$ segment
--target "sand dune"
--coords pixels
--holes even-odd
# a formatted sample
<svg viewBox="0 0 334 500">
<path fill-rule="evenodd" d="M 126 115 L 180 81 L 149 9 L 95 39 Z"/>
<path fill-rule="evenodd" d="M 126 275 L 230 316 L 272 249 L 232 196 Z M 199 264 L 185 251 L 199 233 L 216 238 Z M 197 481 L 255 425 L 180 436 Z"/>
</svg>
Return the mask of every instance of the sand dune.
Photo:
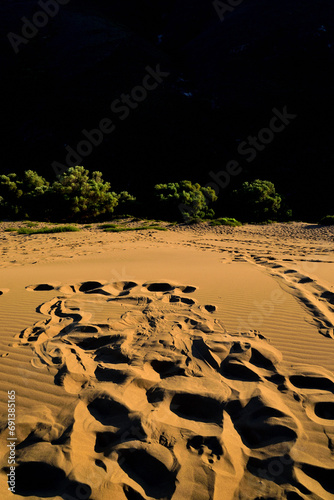
<svg viewBox="0 0 334 500">
<path fill-rule="evenodd" d="M 2 387 L 0 394 L 1 412 L 1 498 L 40 498 L 93 500 L 116 499 L 188 499 L 193 500 L 334 499 L 333 473 L 334 454 L 333 291 L 330 281 L 317 274 L 317 260 L 331 266 L 331 242 L 320 238 L 285 240 L 290 249 L 283 253 L 273 234 L 269 251 L 265 227 L 233 234 L 210 232 L 193 240 L 196 229 L 160 235 L 117 236 L 103 235 L 107 246 L 105 259 L 92 261 L 86 256 L 50 263 L 48 258 L 39 265 L 22 261 L 22 248 L 11 254 L 12 264 L 4 260 L 1 278 L 0 297 L 2 335 L 0 344 Z M 16 494 L 7 491 L 8 428 L 6 424 L 7 392 L 13 389 L 17 392 L 16 449 Z M 70 255 L 75 235 L 60 235 L 63 247 Z M 302 248 L 313 247 L 309 260 L 300 261 Z M 36 240 L 29 239 L 23 245 L 35 248 Z M 126 262 L 127 268 L 122 274 L 117 266 Z M 118 278 L 108 278 L 117 268 Z"/>
</svg>

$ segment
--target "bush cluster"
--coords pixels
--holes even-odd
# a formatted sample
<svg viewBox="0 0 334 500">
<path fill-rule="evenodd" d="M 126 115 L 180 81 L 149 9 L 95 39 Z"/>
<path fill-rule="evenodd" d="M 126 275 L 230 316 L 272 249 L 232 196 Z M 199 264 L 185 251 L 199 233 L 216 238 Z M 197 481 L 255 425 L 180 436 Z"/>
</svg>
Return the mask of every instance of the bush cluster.
<svg viewBox="0 0 334 500">
<path fill-rule="evenodd" d="M 185 222 L 191 222 L 207 218 L 213 218 L 215 214 L 214 210 L 210 206 L 211 203 L 217 201 L 217 197 L 215 191 L 209 187 L 202 187 L 199 183 L 192 184 L 191 181 L 186 180 L 175 183 L 159 184 L 155 185 L 155 195 L 158 202 L 158 212 L 161 218 L 169 220 L 176 220 L 183 218 Z"/>
<path fill-rule="evenodd" d="M 103 180 L 101 172 L 95 171 L 91 174 L 82 166 L 70 167 L 60 178 L 51 184 L 35 172 L 30 170 L 25 172 L 21 178 L 14 173 L 0 176 L 0 217 L 5 218 L 32 218 L 40 220 L 66 220 L 81 221 L 97 219 L 104 215 L 111 215 L 118 205 L 125 205 L 136 199 L 127 192 L 116 193 L 110 189 L 110 183 Z"/>
<path fill-rule="evenodd" d="M 164 220 L 190 223 L 205 219 L 213 220 L 212 225 L 226 225 L 235 226 L 239 224 L 237 220 L 230 217 L 221 217 L 213 221 L 215 214 L 214 208 L 218 198 L 215 191 L 210 187 L 205 187 L 187 180 L 172 183 L 156 184 L 152 190 L 142 194 L 142 198 L 140 202 L 125 190 L 119 193 L 112 191 L 110 183 L 103 180 L 101 172 L 95 171 L 91 173 L 82 166 L 70 167 L 60 178 L 51 183 L 33 171 L 27 170 L 21 177 L 14 173 L 0 176 L 0 218 L 25 219 L 29 218 L 37 220 L 82 222 L 106 219 L 121 213 L 130 213 L 137 216 L 143 214 Z M 292 215 L 284 207 L 281 196 L 276 192 L 275 187 L 270 181 L 256 179 L 252 182 L 244 182 L 240 188 L 233 192 L 229 210 L 241 221 L 260 222 L 271 220 L 287 219 Z M 117 230 L 112 226 L 109 230 Z"/>
</svg>

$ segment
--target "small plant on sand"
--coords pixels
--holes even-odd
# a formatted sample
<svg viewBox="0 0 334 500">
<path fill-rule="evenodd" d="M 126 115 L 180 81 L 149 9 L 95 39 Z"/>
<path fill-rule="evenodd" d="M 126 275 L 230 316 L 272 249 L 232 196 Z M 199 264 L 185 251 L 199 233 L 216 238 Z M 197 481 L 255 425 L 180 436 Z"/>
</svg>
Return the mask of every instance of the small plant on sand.
<svg viewBox="0 0 334 500">
<path fill-rule="evenodd" d="M 35 227 L 38 226 L 38 223 L 29 221 L 25 221 L 25 225 L 29 228 Z"/>
<path fill-rule="evenodd" d="M 132 229 L 137 230 L 154 230 L 163 231 L 167 231 L 167 229 L 168 228 L 157 225 L 151 225 L 147 226 L 140 226 Z"/>
<path fill-rule="evenodd" d="M 223 217 L 214 220 L 211 222 L 211 226 L 220 226 L 222 225 L 234 227 L 241 226 L 242 224 L 242 223 L 233 218 L 229 218 Z"/>
<path fill-rule="evenodd" d="M 58 226 L 56 227 L 46 227 L 38 229 L 22 228 L 18 229 L 18 234 L 24 234 L 28 235 L 41 234 L 58 233 L 65 232 L 75 232 L 80 230 L 80 229 L 74 226 Z"/>
<path fill-rule="evenodd" d="M 104 223 L 106 224 L 102 224 L 97 227 L 100 229 L 113 229 L 117 228 L 117 225 L 112 223 Z"/>
<path fill-rule="evenodd" d="M 12 232 L 19 231 L 17 230 L 19 229 L 10 227 L 3 230 L 6 232 Z"/>
<path fill-rule="evenodd" d="M 320 224 L 323 225 L 334 225 L 334 215 L 327 215 L 320 220 Z"/>
</svg>

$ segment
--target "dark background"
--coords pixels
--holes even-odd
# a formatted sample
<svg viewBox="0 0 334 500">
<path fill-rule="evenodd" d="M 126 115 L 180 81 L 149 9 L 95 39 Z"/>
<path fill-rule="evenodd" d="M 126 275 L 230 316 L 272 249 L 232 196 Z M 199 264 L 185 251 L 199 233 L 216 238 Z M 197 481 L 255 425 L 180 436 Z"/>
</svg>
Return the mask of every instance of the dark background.
<svg viewBox="0 0 334 500">
<path fill-rule="evenodd" d="M 73 0 L 59 8 L 59 13 L 15 54 L 7 37 L 8 31 L 21 35 L 23 15 L 30 19 L 42 8 L 37 2 L 29 0 L 2 0 L 0 8 L 1 46 L 1 173 L 20 172 L 29 169 L 36 170 L 50 181 L 56 177 L 51 162 L 65 163 L 65 145 L 75 146 L 83 138 L 81 130 L 95 128 L 102 118 L 109 117 L 115 120 L 116 131 L 105 137 L 103 143 L 81 162 L 88 169 L 102 171 L 114 190 L 126 190 L 140 197 L 155 183 L 187 179 L 205 184 L 211 181 L 209 171 L 220 172 L 231 159 L 239 160 L 244 170 L 220 194 L 223 200 L 244 181 L 259 178 L 274 182 L 278 192 L 284 194 L 295 218 L 314 220 L 328 213 L 334 213 L 332 190 L 333 173 L 334 11 L 332 1 L 245 0 L 221 21 L 211 2 L 202 0 Z M 298 117 L 261 152 L 253 162 L 247 163 L 237 152 L 238 144 L 269 124 L 274 106 L 280 110 L 285 107 Z M 154 68 L 158 64 L 170 74 L 125 121 L 120 121 L 110 110 L 111 102 L 141 83 L 148 65 Z"/>
</svg>

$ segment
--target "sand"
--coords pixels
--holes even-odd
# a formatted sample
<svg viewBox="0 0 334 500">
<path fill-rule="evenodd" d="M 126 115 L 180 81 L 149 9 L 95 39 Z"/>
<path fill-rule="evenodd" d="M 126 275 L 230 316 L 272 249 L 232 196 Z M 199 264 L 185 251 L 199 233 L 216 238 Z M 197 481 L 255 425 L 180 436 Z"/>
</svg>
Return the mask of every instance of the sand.
<svg viewBox="0 0 334 500">
<path fill-rule="evenodd" d="M 76 499 L 80 500 L 129 499 L 249 500 L 264 499 L 334 499 L 334 229 L 299 223 L 234 228 L 210 227 L 206 223 L 192 226 L 169 226 L 167 231 L 106 233 L 94 226 L 75 233 L 28 235 L 0 232 L 0 367 L 1 459 L 0 490 L 2 499 Z M 15 494 L 8 490 L 10 452 L 15 453 Z M 8 399 L 15 402 L 15 427 L 8 427 Z M 1 223 L 0 230 L 23 225 L 18 223 Z"/>
</svg>

